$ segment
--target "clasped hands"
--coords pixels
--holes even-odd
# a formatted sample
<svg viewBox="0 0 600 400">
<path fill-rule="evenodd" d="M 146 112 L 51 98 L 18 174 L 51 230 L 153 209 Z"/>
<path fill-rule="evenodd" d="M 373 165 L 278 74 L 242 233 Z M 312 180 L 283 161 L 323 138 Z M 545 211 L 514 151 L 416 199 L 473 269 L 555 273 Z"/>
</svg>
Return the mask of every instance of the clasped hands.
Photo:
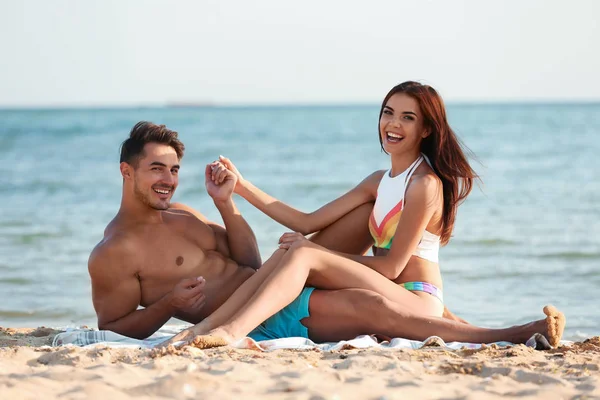
<svg viewBox="0 0 600 400">
<path fill-rule="evenodd" d="M 206 166 L 205 174 L 207 191 L 215 201 L 220 200 L 224 200 L 228 198 L 234 193 L 238 193 L 245 181 L 242 175 L 233 163 L 227 158 L 223 156 L 219 156 L 219 158 Z M 296 247 L 312 243 L 301 234 L 296 232 L 283 233 L 279 240 L 279 249 L 290 249 L 293 245 Z"/>
</svg>

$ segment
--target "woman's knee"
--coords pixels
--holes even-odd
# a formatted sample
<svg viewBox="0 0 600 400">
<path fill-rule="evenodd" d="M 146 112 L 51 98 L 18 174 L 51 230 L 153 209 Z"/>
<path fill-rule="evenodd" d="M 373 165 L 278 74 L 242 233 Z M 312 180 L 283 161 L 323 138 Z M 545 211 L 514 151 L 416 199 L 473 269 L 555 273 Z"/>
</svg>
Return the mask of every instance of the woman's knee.
<svg viewBox="0 0 600 400">
<path fill-rule="evenodd" d="M 286 250 L 285 253 L 281 259 L 277 264 L 277 269 L 286 268 L 290 266 L 296 270 L 302 269 L 306 269 L 310 272 L 310 264 L 308 263 L 311 258 L 310 255 L 310 251 L 307 247 L 294 243 L 291 247 Z"/>
<path fill-rule="evenodd" d="M 308 246 L 303 242 L 294 242 L 287 251 L 286 257 L 297 262 L 309 260 L 314 254 L 314 250 Z"/>
</svg>

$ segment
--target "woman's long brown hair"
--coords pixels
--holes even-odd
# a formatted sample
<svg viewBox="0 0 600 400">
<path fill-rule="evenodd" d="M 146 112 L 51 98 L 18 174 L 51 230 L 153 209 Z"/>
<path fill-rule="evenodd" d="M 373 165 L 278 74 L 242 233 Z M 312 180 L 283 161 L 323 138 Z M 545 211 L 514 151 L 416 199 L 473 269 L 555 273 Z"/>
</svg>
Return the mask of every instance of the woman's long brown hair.
<svg viewBox="0 0 600 400">
<path fill-rule="evenodd" d="M 415 99 L 419 104 L 424 120 L 424 127 L 430 134 L 421 141 L 421 152 L 428 157 L 435 172 L 441 180 L 443 185 L 443 204 L 441 244 L 445 245 L 449 242 L 454 226 L 458 206 L 469 194 L 473 187 L 474 180 L 479 178 L 470 165 L 464 152 L 462 143 L 448 124 L 445 107 L 441 96 L 430 86 L 411 81 L 407 81 L 400 84 L 391 89 L 384 99 L 380 110 L 379 119 L 381 119 L 383 109 L 390 97 L 398 93 L 404 93 Z M 378 136 L 383 150 L 383 144 L 378 127 Z"/>
</svg>

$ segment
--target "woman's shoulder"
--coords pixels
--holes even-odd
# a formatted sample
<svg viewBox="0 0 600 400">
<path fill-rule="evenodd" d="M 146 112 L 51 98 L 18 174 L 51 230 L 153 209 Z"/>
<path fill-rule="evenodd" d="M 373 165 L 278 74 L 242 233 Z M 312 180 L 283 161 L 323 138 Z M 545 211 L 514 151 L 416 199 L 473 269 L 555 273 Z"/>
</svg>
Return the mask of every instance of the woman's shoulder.
<svg viewBox="0 0 600 400">
<path fill-rule="evenodd" d="M 436 184 L 442 185 L 442 181 L 433 169 L 428 163 L 424 162 L 415 170 L 411 178 L 411 181 L 417 180 L 421 180 L 428 184 Z"/>
<path fill-rule="evenodd" d="M 357 189 L 366 191 L 374 195 L 377 193 L 377 189 L 383 177 L 387 170 L 377 170 L 369 175 L 364 179 L 360 183 L 356 188 Z"/>
<path fill-rule="evenodd" d="M 376 171 L 372 173 L 369 177 L 379 182 L 382 178 L 387 171 L 388 173 L 388 170 L 376 170 Z"/>
<path fill-rule="evenodd" d="M 413 192 L 411 193 L 419 192 L 427 197 L 435 196 L 443 192 L 443 184 L 441 180 L 433 170 L 428 166 L 425 168 L 420 168 L 412 175 L 406 192 Z"/>
<path fill-rule="evenodd" d="M 381 181 L 387 170 L 378 170 L 367 176 L 363 181 L 363 182 L 368 184 L 378 186 Z"/>
</svg>

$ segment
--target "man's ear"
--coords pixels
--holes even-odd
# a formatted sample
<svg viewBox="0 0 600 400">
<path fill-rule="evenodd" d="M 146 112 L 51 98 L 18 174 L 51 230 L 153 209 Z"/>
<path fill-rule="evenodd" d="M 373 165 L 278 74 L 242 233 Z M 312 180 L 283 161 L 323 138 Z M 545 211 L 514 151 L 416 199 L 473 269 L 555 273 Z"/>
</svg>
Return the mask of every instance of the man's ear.
<svg viewBox="0 0 600 400">
<path fill-rule="evenodd" d="M 123 179 L 127 180 L 132 178 L 133 167 L 129 164 L 125 162 L 121 162 L 120 165 L 120 169 Z"/>
</svg>

